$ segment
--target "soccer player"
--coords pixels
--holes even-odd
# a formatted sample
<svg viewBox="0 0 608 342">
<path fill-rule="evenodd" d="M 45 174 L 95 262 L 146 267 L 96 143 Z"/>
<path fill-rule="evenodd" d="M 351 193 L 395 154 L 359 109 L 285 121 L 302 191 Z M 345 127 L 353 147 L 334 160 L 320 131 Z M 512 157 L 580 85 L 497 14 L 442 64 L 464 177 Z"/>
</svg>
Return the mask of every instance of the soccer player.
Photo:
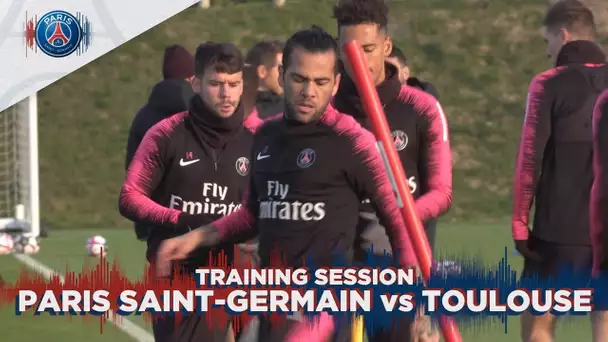
<svg viewBox="0 0 608 342">
<path fill-rule="evenodd" d="M 608 272 L 608 237 L 606 224 L 608 224 L 608 178 L 605 171 L 608 170 L 608 88 L 600 96 L 596 104 L 593 116 L 593 162 L 594 180 L 592 186 L 590 202 L 590 211 L 591 217 L 590 232 L 593 256 L 593 270 L 595 275 Z M 598 311 L 592 315 L 592 319 L 595 323 L 593 326 L 593 335 L 594 341 L 599 341 L 604 342 L 608 341 L 608 311 Z M 600 308 L 603 310 L 607 308 Z"/>
<path fill-rule="evenodd" d="M 190 110 L 165 119 L 150 129 L 139 147 L 129 168 L 120 194 L 119 207 L 121 214 L 127 218 L 154 226 L 148 238 L 147 258 L 150 262 L 154 261 L 157 249 L 163 240 L 184 234 L 195 228 L 238 210 L 249 181 L 251 162 L 249 158 L 253 134 L 243 127 L 243 111 L 239 104 L 243 89 L 242 74 L 244 59 L 238 48 L 231 44 L 206 43 L 199 46 L 195 55 L 195 77 L 193 81 L 193 88 L 196 94 L 190 104 Z M 222 329 L 212 329 L 199 317 L 187 317 L 176 329 L 173 319 L 169 318 L 154 321 L 154 334 L 156 342 L 171 341 L 224 341 L 227 331 Z M 206 264 L 210 250 L 214 254 L 224 251 L 230 260 L 233 244 L 227 243 L 212 249 L 202 248 L 195 251 L 180 263 L 184 272 L 191 272 L 199 266 Z"/>
<path fill-rule="evenodd" d="M 287 42 L 283 55 L 285 97 L 286 105 L 284 115 L 265 121 L 255 134 L 252 152 L 252 174 L 249 195 L 240 210 L 211 224 L 170 240 L 165 241 L 159 250 L 158 265 L 160 271 L 166 271 L 172 260 L 180 260 L 200 245 L 211 246 L 244 232 L 259 234 L 259 251 L 262 268 L 271 265 L 271 254 L 281 254 L 288 267 L 302 266 L 306 258 L 319 267 L 330 266 L 335 257 L 352 260 L 355 232 L 361 200 L 369 197 L 388 233 L 400 266 L 407 267 L 416 265 L 416 259 L 387 174 L 371 133 L 360 126 L 351 116 L 340 113 L 329 104 L 338 87 L 340 78 L 337 66 L 338 54 L 336 41 L 319 27 L 296 32 Z M 261 317 L 259 341 L 322 341 L 332 330 L 332 324 L 325 325 L 328 321 L 327 316 L 317 325 L 319 336 L 312 338 L 308 335 L 311 331 L 289 320 L 284 326 L 270 326 L 268 319 Z M 290 330 L 294 324 L 302 329 Z"/>
<path fill-rule="evenodd" d="M 283 93 L 283 89 L 279 81 L 279 71 L 281 67 L 284 44 L 280 41 L 263 41 L 256 44 L 248 51 L 245 62 L 246 66 L 253 68 L 257 79 L 256 107 L 260 118 L 263 119 L 276 115 L 282 112 L 284 108 Z"/>
<path fill-rule="evenodd" d="M 608 170 L 608 88 L 599 97 L 595 106 L 593 117 L 593 162 L 594 180 L 592 186 L 590 205 L 591 217 L 591 242 L 593 250 L 593 269 L 595 273 L 604 272 L 608 271 L 608 237 L 606 224 L 608 226 L 608 178 L 605 171 Z"/>
<path fill-rule="evenodd" d="M 439 103 L 434 97 L 418 89 L 401 84 L 398 69 L 384 59 L 391 55 L 392 43 L 387 31 L 388 19 L 388 8 L 382 0 L 341 0 L 334 9 L 334 16 L 337 22 L 340 44 L 355 40 L 362 46 L 380 100 L 393 136 L 394 143 L 406 173 L 418 214 L 424 225 L 429 243 L 433 246 L 435 234 L 434 220 L 449 210 L 452 198 L 452 161 L 447 120 Z M 373 211 L 365 204 L 362 209 L 360 226 L 360 252 L 373 247 L 375 253 L 383 253 L 391 250 L 384 230 L 376 219 Z M 348 66 L 334 100 L 335 107 L 342 112 L 351 114 L 365 127 L 369 127 L 366 115 L 362 108 L 361 99 L 350 75 Z M 380 341 L 399 340 L 403 334 L 396 330 L 404 324 L 396 324 L 396 329 L 390 337 L 380 333 L 373 335 Z"/>
<path fill-rule="evenodd" d="M 136 114 L 130 127 L 127 145 L 125 169 L 128 168 L 142 140 L 149 129 L 160 121 L 174 114 L 187 110 L 189 102 L 194 95 L 190 82 L 194 74 L 194 57 L 181 45 L 171 45 L 165 49 L 162 68 L 163 80 L 155 85 L 152 90 L 147 103 Z M 144 241 L 147 239 L 150 227 L 140 222 L 135 222 L 135 232 L 138 240 Z"/>
<path fill-rule="evenodd" d="M 390 63 L 394 65 L 398 69 L 399 73 L 399 78 L 402 84 L 406 84 L 417 88 L 422 90 L 432 95 L 437 99 L 439 99 L 437 90 L 431 83 L 423 81 L 415 77 L 410 76 L 410 69 L 405 56 L 401 50 L 397 47 L 393 45 L 390 55 L 385 59 Z"/>
<path fill-rule="evenodd" d="M 243 70 L 243 78 L 244 86 L 243 93 L 241 97 L 241 102 L 245 115 L 244 126 L 252 131 L 261 125 L 262 120 L 259 115 L 259 111 L 256 107 L 256 103 L 258 94 L 258 87 L 259 81 L 256 68 L 250 64 L 245 63 Z"/>
<path fill-rule="evenodd" d="M 593 179 L 592 164 L 592 131 L 591 118 L 594 104 L 599 94 L 608 84 L 608 71 L 605 66 L 606 56 L 600 47 L 593 42 L 596 35 L 593 13 L 579 1 L 568 0 L 555 3 L 547 12 L 544 21 L 545 35 L 548 45 L 548 53 L 556 66 L 535 76 L 529 86 L 524 123 L 515 169 L 513 196 L 512 233 L 516 248 L 524 259 L 523 277 L 534 275 L 545 277 L 553 275 L 563 266 L 578 271 L 588 271 L 592 261 L 591 243 L 589 233 L 589 208 L 590 192 Z M 522 317 L 522 338 L 526 341 L 552 341 L 556 324 L 556 317 L 550 314 L 538 316 L 526 312 Z M 534 201 L 534 221 L 530 225 L 529 216 Z M 595 319 L 593 324 L 605 326 L 608 321 Z"/>
</svg>

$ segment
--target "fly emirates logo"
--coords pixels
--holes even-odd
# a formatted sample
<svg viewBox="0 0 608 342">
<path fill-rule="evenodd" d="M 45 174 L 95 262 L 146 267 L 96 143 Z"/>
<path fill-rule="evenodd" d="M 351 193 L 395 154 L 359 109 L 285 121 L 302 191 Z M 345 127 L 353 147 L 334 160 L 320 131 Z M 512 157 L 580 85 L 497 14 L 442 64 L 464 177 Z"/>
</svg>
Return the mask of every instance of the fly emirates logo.
<svg viewBox="0 0 608 342">
<path fill-rule="evenodd" d="M 260 208 L 259 219 L 272 219 L 296 221 L 317 221 L 322 220 L 325 216 L 325 203 L 320 202 L 314 203 L 310 202 L 290 201 L 284 201 L 289 193 L 289 184 L 281 184 L 279 181 L 267 181 L 267 190 L 268 200 L 260 202 Z"/>
<path fill-rule="evenodd" d="M 241 207 L 241 204 L 235 204 L 234 202 L 226 203 L 225 202 L 228 190 L 228 186 L 222 186 L 215 183 L 203 183 L 202 202 L 196 201 L 186 201 L 176 195 L 171 195 L 169 207 L 175 209 L 191 214 L 227 215 L 235 211 Z"/>
</svg>

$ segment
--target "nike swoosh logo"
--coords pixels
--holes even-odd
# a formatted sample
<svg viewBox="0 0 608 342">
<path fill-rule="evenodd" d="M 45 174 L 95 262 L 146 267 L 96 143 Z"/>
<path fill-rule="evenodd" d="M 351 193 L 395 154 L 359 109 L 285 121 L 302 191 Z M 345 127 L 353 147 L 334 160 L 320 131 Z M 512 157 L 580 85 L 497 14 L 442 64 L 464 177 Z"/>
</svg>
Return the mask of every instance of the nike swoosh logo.
<svg viewBox="0 0 608 342">
<path fill-rule="evenodd" d="M 180 166 L 187 166 L 195 163 L 199 161 L 201 160 L 199 159 L 192 160 L 188 161 L 185 161 L 182 159 L 180 159 Z"/>
<path fill-rule="evenodd" d="M 257 160 L 260 160 L 270 157 L 270 155 L 261 155 L 261 153 L 258 153 L 257 158 Z"/>
</svg>

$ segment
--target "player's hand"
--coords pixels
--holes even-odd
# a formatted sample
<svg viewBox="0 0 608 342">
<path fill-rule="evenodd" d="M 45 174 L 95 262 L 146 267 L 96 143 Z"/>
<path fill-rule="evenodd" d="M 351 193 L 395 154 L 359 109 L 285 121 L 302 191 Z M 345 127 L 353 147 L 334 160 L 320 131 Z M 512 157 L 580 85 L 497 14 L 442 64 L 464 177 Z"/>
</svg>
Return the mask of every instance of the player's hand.
<svg viewBox="0 0 608 342">
<path fill-rule="evenodd" d="M 412 325 L 410 340 L 412 342 L 440 342 L 440 334 L 435 324 L 432 323 L 430 316 L 424 315 L 424 308 L 421 308 L 416 315 L 415 319 Z"/>
<path fill-rule="evenodd" d="M 259 245 L 260 244 L 256 242 L 254 243 L 247 243 L 239 244 L 238 247 L 241 250 L 245 253 L 250 254 L 257 253 Z"/>
<path fill-rule="evenodd" d="M 205 228 L 198 228 L 180 236 L 163 241 L 158 249 L 156 261 L 157 275 L 161 277 L 165 277 L 171 275 L 172 262 L 185 259 L 188 255 L 202 244 L 205 239 Z"/>
<path fill-rule="evenodd" d="M 528 240 L 524 240 L 515 240 L 515 246 L 517 251 L 526 259 L 531 261 L 538 262 L 542 261 L 543 259 L 541 255 L 529 248 Z"/>
</svg>

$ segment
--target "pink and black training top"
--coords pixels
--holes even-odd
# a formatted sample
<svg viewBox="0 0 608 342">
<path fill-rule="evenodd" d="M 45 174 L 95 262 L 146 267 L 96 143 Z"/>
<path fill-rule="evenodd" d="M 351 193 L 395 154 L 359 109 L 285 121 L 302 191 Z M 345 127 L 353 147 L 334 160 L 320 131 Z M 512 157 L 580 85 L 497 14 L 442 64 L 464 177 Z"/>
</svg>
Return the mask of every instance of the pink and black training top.
<svg viewBox="0 0 608 342">
<path fill-rule="evenodd" d="M 405 171 L 420 219 L 425 223 L 447 212 L 451 206 L 452 200 L 452 160 L 447 119 L 439 102 L 431 95 L 419 89 L 401 84 L 395 67 L 387 62 L 386 67 L 387 79 L 376 87 L 379 98 L 383 106 L 387 121 L 392 133 L 394 143 Z M 351 115 L 365 127 L 371 129 L 365 112 L 364 112 L 359 94 L 352 80 L 343 75 L 339 90 L 334 99 L 334 105 L 337 110 Z"/>
<path fill-rule="evenodd" d="M 527 240 L 529 236 L 529 216 L 534 201 L 534 221 L 532 225 L 532 237 L 547 242 L 570 245 L 590 246 L 589 227 L 589 198 L 593 179 L 592 160 L 592 111 L 597 98 L 603 89 L 608 86 L 608 68 L 604 65 L 606 57 L 599 46 L 587 41 L 575 41 L 564 46 L 559 54 L 557 66 L 534 77 L 529 87 L 524 123 L 515 168 L 513 195 L 512 232 L 514 240 Z"/>
<path fill-rule="evenodd" d="M 400 264 L 416 265 L 416 259 L 410 244 L 408 235 L 380 156 L 376 148 L 374 136 L 362 127 L 350 116 L 342 114 L 329 106 L 318 121 L 302 124 L 281 116 L 268 119 L 259 128 L 254 137 L 252 153 L 252 171 L 250 193 L 240 210 L 213 223 L 222 237 L 226 238 L 248 232 L 259 237 L 259 252 L 263 267 L 269 265 L 273 256 L 277 254 L 289 266 L 298 267 L 308 261 L 318 266 L 329 266 L 337 257 L 347 261 L 352 260 L 355 233 L 361 201 L 369 197 L 383 224 L 387 227 L 394 251 L 398 253 Z"/>
<path fill-rule="evenodd" d="M 177 236 L 238 210 L 243 200 L 249 181 L 251 166 L 250 153 L 253 136 L 252 132 L 243 126 L 243 113 L 239 110 L 228 119 L 220 119 L 205 106 L 198 95 L 192 101 L 190 111 L 177 114 L 161 121 L 150 129 L 145 136 L 130 165 L 120 193 L 119 204 L 120 214 L 129 219 L 146 223 L 153 227 L 148 238 L 148 259 L 153 258 L 160 243 L 165 239 Z M 204 264 L 208 255 L 209 250 L 201 250 L 185 263 Z M 215 250 L 226 249 L 227 253 L 232 251 L 232 245 L 226 244 Z"/>
</svg>

